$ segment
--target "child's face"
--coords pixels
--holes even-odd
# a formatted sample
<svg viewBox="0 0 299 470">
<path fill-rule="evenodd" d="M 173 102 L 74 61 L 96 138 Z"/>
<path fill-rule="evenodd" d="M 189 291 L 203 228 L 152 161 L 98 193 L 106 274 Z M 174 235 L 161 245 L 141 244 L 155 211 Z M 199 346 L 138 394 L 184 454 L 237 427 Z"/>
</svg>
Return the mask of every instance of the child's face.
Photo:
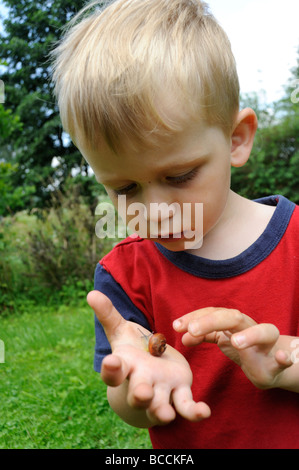
<svg viewBox="0 0 299 470">
<path fill-rule="evenodd" d="M 169 206 L 173 203 L 178 203 L 183 210 L 183 203 L 203 203 L 203 236 L 219 223 L 224 213 L 230 188 L 231 146 L 231 141 L 220 129 L 197 123 L 190 125 L 182 132 L 172 137 L 167 144 L 163 143 L 160 148 L 126 151 L 122 155 L 117 155 L 107 146 L 101 146 L 100 150 L 86 148 L 77 141 L 78 147 L 93 169 L 97 180 L 104 185 L 113 203 L 117 209 L 119 195 L 126 196 L 126 202 L 127 210 L 132 203 L 141 203 L 144 208 L 144 214 L 147 230 L 147 237 L 173 251 L 180 251 L 185 249 L 187 239 L 184 236 L 182 223 L 178 227 L 177 218 L 173 228 L 170 219 L 174 219 L 172 211 L 165 211 L 159 214 L 158 220 L 152 220 L 158 214 L 150 209 L 153 203 L 165 203 Z M 170 238 L 152 237 L 150 222 L 158 224 L 158 233 L 165 236 L 165 227 L 169 226 L 168 230 L 170 235 L 180 233 L 180 238 L 168 237 Z M 193 210 L 191 220 L 191 229 L 195 230 L 197 226 Z M 133 219 L 135 215 L 127 216 L 127 222 Z M 165 226 L 165 218 L 169 219 Z"/>
</svg>

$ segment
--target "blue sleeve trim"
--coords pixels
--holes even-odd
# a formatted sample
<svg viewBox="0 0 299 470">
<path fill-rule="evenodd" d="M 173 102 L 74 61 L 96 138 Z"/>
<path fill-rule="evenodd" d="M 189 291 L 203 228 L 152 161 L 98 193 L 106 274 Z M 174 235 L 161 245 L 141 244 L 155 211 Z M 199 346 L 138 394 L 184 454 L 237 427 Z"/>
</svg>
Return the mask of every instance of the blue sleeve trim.
<svg viewBox="0 0 299 470">
<path fill-rule="evenodd" d="M 103 267 L 99 262 L 95 270 L 94 288 L 109 297 L 115 307 L 125 319 L 136 323 L 150 330 L 150 327 L 145 316 L 134 304 L 119 284 L 114 279 Z M 103 328 L 95 315 L 95 332 L 96 342 L 95 347 L 94 366 L 95 372 L 100 372 L 103 358 L 107 355 L 111 353 L 111 348 L 106 336 Z"/>
</svg>

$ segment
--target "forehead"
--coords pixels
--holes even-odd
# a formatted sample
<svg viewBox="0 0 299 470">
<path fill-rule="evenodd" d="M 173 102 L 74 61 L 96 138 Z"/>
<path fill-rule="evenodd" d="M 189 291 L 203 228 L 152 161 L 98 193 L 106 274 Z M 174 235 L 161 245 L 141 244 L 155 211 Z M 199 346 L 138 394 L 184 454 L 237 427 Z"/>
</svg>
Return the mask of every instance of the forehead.
<svg viewBox="0 0 299 470">
<path fill-rule="evenodd" d="M 211 153 L 215 152 L 215 149 L 224 143 L 226 139 L 222 131 L 218 128 L 210 127 L 202 123 L 197 123 L 185 127 L 184 130 L 165 139 L 160 139 L 160 145 L 145 147 L 139 147 L 131 146 L 129 142 L 123 144 L 123 150 L 117 153 L 112 150 L 106 142 L 99 142 L 99 146 L 91 147 L 77 142 L 80 151 L 92 168 L 98 181 L 104 184 L 109 183 L 115 180 L 134 180 L 138 181 L 144 177 L 154 175 L 158 172 L 175 171 L 193 164 L 196 161 Z"/>
</svg>

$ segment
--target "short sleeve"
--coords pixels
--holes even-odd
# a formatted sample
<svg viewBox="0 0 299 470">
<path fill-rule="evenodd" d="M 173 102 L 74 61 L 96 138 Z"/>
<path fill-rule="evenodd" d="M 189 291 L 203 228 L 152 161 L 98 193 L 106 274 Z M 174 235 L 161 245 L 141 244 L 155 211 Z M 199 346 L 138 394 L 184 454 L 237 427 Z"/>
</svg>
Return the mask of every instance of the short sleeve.
<svg viewBox="0 0 299 470">
<path fill-rule="evenodd" d="M 145 316 L 134 304 L 122 288 L 99 262 L 95 270 L 94 289 L 103 293 L 108 297 L 109 297 L 115 307 L 126 320 L 134 322 L 150 330 L 150 327 Z M 95 316 L 95 338 L 96 342 L 95 347 L 94 366 L 95 372 L 100 372 L 103 358 L 107 355 L 111 353 L 111 348 L 104 331 L 103 327 Z"/>
</svg>

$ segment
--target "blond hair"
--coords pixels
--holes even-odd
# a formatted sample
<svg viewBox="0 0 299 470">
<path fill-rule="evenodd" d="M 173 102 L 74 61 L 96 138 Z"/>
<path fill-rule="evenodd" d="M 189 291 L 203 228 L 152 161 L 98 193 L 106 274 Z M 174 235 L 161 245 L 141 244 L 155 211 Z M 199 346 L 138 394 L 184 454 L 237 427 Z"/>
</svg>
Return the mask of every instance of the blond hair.
<svg viewBox="0 0 299 470">
<path fill-rule="evenodd" d="M 159 138 L 181 130 L 183 123 L 190 119 L 202 119 L 210 125 L 219 126 L 227 133 L 231 132 L 234 119 L 239 107 L 239 85 L 235 62 L 227 36 L 209 11 L 207 4 L 198 0 L 117 0 L 102 9 L 100 0 L 86 6 L 73 21 L 59 44 L 53 52 L 53 79 L 63 126 L 75 141 L 79 133 L 90 145 L 98 145 L 102 137 L 115 151 L 124 140 L 145 145 L 156 143 Z"/>
</svg>

